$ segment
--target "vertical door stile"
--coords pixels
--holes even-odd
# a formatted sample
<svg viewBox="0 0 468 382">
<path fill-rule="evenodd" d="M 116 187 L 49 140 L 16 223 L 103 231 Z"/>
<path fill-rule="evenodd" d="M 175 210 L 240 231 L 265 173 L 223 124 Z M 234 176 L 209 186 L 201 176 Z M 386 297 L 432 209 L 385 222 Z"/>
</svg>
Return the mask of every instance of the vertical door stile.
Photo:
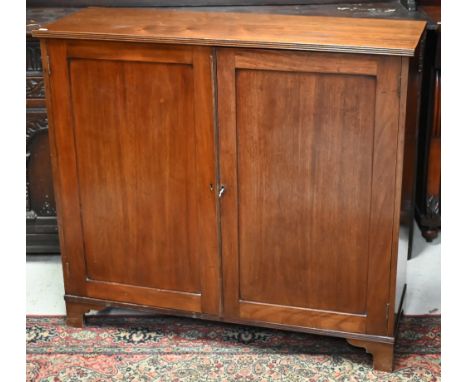
<svg viewBox="0 0 468 382">
<path fill-rule="evenodd" d="M 226 186 L 225 196 L 219 200 L 221 221 L 222 253 L 224 310 L 223 314 L 228 318 L 235 318 L 239 316 L 238 273 L 238 235 L 237 206 L 238 202 L 237 189 L 237 160 L 236 129 L 235 70 L 234 62 L 235 54 L 233 49 L 218 48 L 217 53 L 217 80 L 218 120 L 220 175 L 220 183 Z"/>
</svg>

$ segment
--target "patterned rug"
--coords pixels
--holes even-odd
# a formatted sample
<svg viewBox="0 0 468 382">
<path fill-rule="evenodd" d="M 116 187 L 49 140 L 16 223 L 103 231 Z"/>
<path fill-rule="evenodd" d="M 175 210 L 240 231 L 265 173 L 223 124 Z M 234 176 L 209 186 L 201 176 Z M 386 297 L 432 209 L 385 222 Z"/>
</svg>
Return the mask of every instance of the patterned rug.
<svg viewBox="0 0 468 382">
<path fill-rule="evenodd" d="M 440 316 L 404 317 L 401 323 L 395 358 L 395 371 L 391 373 L 373 371 L 371 357 L 363 349 L 352 347 L 343 339 L 195 320 L 186 318 L 137 316 L 89 316 L 85 329 L 67 328 L 63 317 L 27 317 L 27 381 L 74 382 L 100 382 L 115 381 L 136 382 L 159 381 L 183 382 L 194 381 L 311 381 L 315 382 L 344 381 L 440 381 Z"/>
</svg>

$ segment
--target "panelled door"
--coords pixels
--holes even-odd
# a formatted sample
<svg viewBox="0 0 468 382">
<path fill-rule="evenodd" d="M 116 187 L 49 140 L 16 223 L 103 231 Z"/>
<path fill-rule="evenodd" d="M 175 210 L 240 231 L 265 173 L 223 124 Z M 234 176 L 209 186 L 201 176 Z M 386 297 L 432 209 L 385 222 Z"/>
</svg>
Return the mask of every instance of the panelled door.
<svg viewBox="0 0 468 382">
<path fill-rule="evenodd" d="M 64 260 L 66 294 L 218 315 L 220 302 L 219 267 L 216 230 L 216 197 L 209 187 L 216 182 L 215 175 L 211 48 L 200 47 L 104 42 L 66 41 L 48 40 L 45 47 L 50 65 L 50 111 L 53 115 L 51 129 L 56 187 L 60 189 L 59 217 L 62 222 L 61 240 Z"/>
<path fill-rule="evenodd" d="M 232 49 L 218 49 L 217 57 L 220 161 L 220 181 L 224 188 L 221 205 L 224 317 L 261 322 L 386 335 L 389 295 L 389 280 L 394 212 L 401 58 L 342 54 Z"/>
</svg>

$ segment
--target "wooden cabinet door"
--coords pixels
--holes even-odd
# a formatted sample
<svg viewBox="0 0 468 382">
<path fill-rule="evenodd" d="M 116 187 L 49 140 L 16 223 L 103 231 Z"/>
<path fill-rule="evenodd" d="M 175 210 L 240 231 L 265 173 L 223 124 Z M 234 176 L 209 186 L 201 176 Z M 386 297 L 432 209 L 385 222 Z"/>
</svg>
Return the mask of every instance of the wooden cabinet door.
<svg viewBox="0 0 468 382">
<path fill-rule="evenodd" d="M 222 248 L 224 303 L 224 316 L 232 318 L 322 329 L 386 335 L 395 205 L 399 205 L 396 183 L 396 166 L 398 147 L 400 58 L 364 55 L 227 49 L 219 49 L 217 56 L 220 158 L 220 181 L 225 188 L 221 203 Z"/>
<path fill-rule="evenodd" d="M 218 314 L 220 302 L 219 269 L 216 230 L 215 196 L 209 185 L 215 183 L 213 128 L 213 107 L 211 61 L 211 48 L 145 44 L 48 40 L 42 48 L 50 63 L 48 81 L 50 100 L 51 144 L 56 183 L 66 294 L 194 312 Z"/>
</svg>

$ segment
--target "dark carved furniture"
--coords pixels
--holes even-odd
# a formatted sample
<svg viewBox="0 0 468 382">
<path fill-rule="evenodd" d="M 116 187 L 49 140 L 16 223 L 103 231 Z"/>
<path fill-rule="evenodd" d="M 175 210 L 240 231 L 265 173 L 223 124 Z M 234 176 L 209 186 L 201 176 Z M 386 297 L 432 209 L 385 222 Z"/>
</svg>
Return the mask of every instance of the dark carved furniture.
<svg viewBox="0 0 468 382">
<path fill-rule="evenodd" d="M 421 9 L 429 15 L 431 21 L 427 33 L 424 61 L 423 82 L 422 88 L 419 142 L 418 168 L 416 188 L 416 220 L 426 241 L 431 241 L 436 238 L 441 226 L 441 105 L 441 71 L 440 56 L 441 34 L 440 3 L 439 6 L 426 6 Z"/>
<path fill-rule="evenodd" d="M 416 160 L 406 140 L 417 128 L 414 110 L 419 81 L 417 48 L 426 23 L 421 21 L 353 19 L 264 14 L 196 12 L 143 9 L 89 8 L 32 32 L 41 39 L 50 128 L 51 152 L 60 228 L 68 323 L 81 327 L 85 311 L 112 306 L 127 306 L 208 319 L 282 328 L 343 337 L 373 354 L 376 369 L 392 370 L 395 325 L 404 297 L 407 248 L 400 236 L 408 229 L 400 218 L 405 189 L 405 163 Z"/>
<path fill-rule="evenodd" d="M 60 253 L 54 193 L 52 182 L 48 134 L 48 126 L 43 75 L 39 40 L 31 36 L 32 30 L 37 29 L 44 23 L 49 22 L 74 11 L 76 9 L 44 8 L 38 9 L 28 9 L 27 15 L 26 40 L 26 174 L 26 223 L 27 233 L 26 237 L 27 253 Z"/>
<path fill-rule="evenodd" d="M 50 173 L 49 144 L 47 136 L 47 115 L 45 107 L 45 95 L 39 41 L 30 37 L 30 32 L 27 36 L 26 55 L 26 95 L 27 99 L 26 124 L 26 194 L 27 252 L 34 252 L 58 252 L 59 248 L 53 188 Z"/>
</svg>

